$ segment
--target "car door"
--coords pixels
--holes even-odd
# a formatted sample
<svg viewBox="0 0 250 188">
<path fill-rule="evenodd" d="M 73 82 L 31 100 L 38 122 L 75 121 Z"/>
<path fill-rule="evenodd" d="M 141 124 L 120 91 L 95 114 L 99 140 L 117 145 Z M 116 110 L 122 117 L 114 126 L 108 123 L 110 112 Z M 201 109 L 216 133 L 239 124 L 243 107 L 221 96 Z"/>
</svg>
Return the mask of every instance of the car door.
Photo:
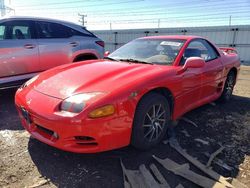
<svg viewBox="0 0 250 188">
<path fill-rule="evenodd" d="M 0 77 L 6 77 L 26 74 L 38 72 L 40 70 L 38 53 L 38 49 L 35 37 L 34 30 L 34 25 L 32 21 L 24 20 L 14 20 L 10 21 L 0 22 Z"/>
<path fill-rule="evenodd" d="M 203 39 L 200 39 L 196 42 L 200 44 L 201 52 L 201 56 L 205 61 L 205 67 L 203 67 L 202 83 L 201 94 L 201 100 L 205 100 L 204 101 L 208 100 L 216 95 L 218 95 L 220 90 L 219 89 L 222 85 L 222 76 L 223 66 L 221 62 L 220 56 L 216 49 L 207 40 Z"/>
<path fill-rule="evenodd" d="M 186 112 L 193 108 L 197 106 L 201 98 L 201 94 L 202 78 L 201 68 L 190 68 L 180 75 L 181 77 L 181 89 L 182 87 L 181 93 L 182 99 L 180 100 L 181 102 L 181 111 Z"/>
<path fill-rule="evenodd" d="M 72 50 L 73 48 L 77 48 L 78 44 L 77 42 L 73 43 L 71 42 L 72 33 L 70 29 L 62 24 L 42 21 L 37 21 L 36 23 L 37 27 L 38 41 L 39 49 L 39 53 L 40 63 L 43 71 L 44 70 L 49 69 L 53 67 L 68 63 L 70 63 L 72 58 Z"/>
<path fill-rule="evenodd" d="M 203 74 L 203 68 L 189 68 L 183 72 L 179 75 L 181 82 L 180 81 L 181 89 L 181 94 L 179 99 L 177 100 L 182 104 L 178 105 L 181 107 L 180 108 L 179 110 L 183 113 L 184 113 L 198 106 L 201 98 L 201 93 Z M 187 46 L 179 63 L 179 66 L 184 66 L 186 62 L 187 59 L 191 57 L 200 57 L 201 53 L 199 49 L 197 49 L 195 44 L 191 41 L 188 46 Z"/>
<path fill-rule="evenodd" d="M 220 60 L 219 54 L 216 50 L 207 40 L 203 39 L 196 39 L 191 41 L 186 49 L 181 63 L 183 64 L 187 58 L 192 57 L 202 57 L 205 61 L 205 66 L 201 68 L 197 68 L 188 70 L 183 75 L 191 74 L 193 71 L 192 77 L 183 78 L 183 89 L 186 90 L 193 87 L 193 98 L 190 97 L 190 100 L 186 102 L 186 108 L 190 109 L 200 105 L 207 101 L 209 101 L 211 97 L 215 96 L 218 92 L 218 88 L 221 83 L 221 81 L 223 66 Z"/>
</svg>

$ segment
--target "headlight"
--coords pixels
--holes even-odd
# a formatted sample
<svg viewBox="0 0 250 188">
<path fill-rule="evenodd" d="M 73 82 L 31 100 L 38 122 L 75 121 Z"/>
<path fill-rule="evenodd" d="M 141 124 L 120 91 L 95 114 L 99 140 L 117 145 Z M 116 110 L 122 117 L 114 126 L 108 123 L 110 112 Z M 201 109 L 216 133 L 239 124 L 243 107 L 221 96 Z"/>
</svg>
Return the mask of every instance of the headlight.
<svg viewBox="0 0 250 188">
<path fill-rule="evenodd" d="M 75 113 L 79 113 L 84 109 L 86 102 L 87 101 L 96 96 L 102 93 L 98 92 L 95 92 L 93 93 L 86 93 L 74 95 L 66 99 L 61 103 L 60 110 L 63 111 Z"/>
</svg>

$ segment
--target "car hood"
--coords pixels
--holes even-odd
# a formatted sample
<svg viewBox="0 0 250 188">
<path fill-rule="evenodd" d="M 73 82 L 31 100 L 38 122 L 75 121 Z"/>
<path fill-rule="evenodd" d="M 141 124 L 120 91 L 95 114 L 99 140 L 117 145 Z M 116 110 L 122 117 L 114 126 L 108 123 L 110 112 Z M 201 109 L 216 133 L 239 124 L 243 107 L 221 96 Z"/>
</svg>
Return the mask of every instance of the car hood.
<svg viewBox="0 0 250 188">
<path fill-rule="evenodd" d="M 78 63 L 67 65 L 57 67 L 48 71 L 43 72 L 34 83 L 34 89 L 44 94 L 62 99 L 64 99 L 70 96 L 78 93 L 93 92 L 109 92 L 126 84 L 133 83 L 135 80 L 140 79 L 149 75 L 153 75 L 158 72 L 162 70 L 162 66 L 146 64 L 139 64 L 123 62 L 119 62 L 103 60 L 97 60 L 95 61 Z"/>
</svg>

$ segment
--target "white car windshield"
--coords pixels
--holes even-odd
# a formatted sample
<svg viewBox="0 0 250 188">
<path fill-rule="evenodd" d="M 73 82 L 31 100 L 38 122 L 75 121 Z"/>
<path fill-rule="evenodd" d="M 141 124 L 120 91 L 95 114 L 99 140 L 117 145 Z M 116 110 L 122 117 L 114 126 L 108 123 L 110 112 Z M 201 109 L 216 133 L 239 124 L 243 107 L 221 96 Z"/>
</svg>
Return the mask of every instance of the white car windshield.
<svg viewBox="0 0 250 188">
<path fill-rule="evenodd" d="M 181 48 L 185 42 L 185 40 L 171 39 L 137 39 L 126 44 L 118 49 L 108 56 L 110 58 L 115 59 L 113 60 L 128 61 L 138 63 L 160 64 L 161 65 L 172 65 L 179 52 Z"/>
</svg>

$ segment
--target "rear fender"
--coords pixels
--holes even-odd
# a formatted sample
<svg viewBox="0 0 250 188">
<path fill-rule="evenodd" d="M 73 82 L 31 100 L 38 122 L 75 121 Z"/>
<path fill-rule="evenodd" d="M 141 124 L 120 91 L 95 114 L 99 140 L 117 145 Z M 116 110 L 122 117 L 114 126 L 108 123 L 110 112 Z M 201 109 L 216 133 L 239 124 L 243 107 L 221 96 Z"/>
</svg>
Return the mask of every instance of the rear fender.
<svg viewBox="0 0 250 188">
<path fill-rule="evenodd" d="M 93 55 L 97 57 L 99 59 L 102 57 L 97 53 L 98 52 L 92 49 L 85 49 L 83 50 L 79 50 L 74 53 L 71 58 L 71 62 L 73 62 L 76 58 L 80 56 L 84 56 L 84 54 L 89 55 Z"/>
</svg>

